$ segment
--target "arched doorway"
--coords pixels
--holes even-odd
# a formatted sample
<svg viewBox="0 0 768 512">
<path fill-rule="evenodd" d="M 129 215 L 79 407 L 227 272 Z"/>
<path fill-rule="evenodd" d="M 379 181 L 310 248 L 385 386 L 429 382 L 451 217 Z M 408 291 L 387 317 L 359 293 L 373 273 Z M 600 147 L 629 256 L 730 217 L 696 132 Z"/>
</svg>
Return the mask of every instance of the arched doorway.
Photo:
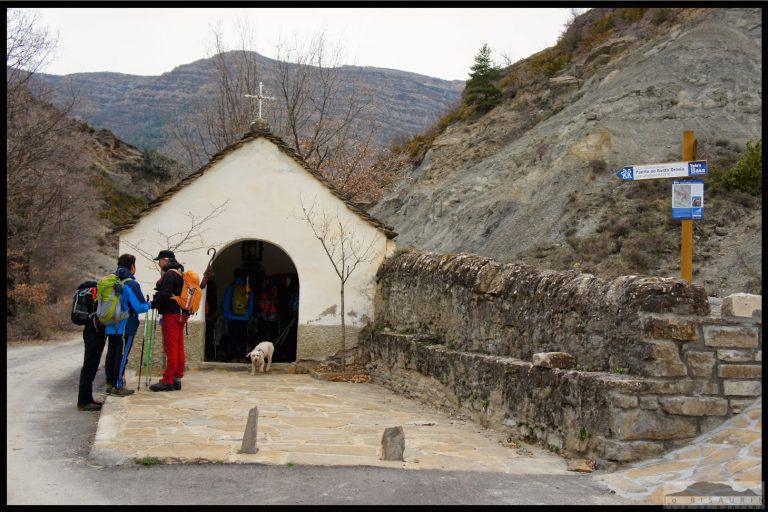
<svg viewBox="0 0 768 512">
<path fill-rule="evenodd" d="M 244 355 L 262 341 L 272 341 L 275 345 L 274 362 L 292 362 L 296 361 L 299 288 L 299 280 L 296 267 L 286 252 L 276 245 L 264 240 L 248 239 L 232 243 L 218 251 L 212 265 L 213 274 L 206 293 L 206 320 L 204 361 L 239 363 L 246 362 Z"/>
</svg>

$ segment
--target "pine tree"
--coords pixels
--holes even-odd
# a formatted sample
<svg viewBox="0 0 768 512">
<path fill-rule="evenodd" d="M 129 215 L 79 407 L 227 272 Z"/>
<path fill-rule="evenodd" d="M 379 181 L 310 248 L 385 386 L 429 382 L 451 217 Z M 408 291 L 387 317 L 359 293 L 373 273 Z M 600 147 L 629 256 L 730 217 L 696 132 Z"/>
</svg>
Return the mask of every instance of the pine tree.
<svg viewBox="0 0 768 512">
<path fill-rule="evenodd" d="M 475 61 L 471 69 L 470 78 L 467 82 L 464 93 L 464 100 L 466 105 L 474 105 L 477 111 L 484 112 L 488 111 L 501 101 L 501 91 L 495 86 L 493 82 L 500 79 L 501 75 L 500 69 L 494 65 L 490 57 L 491 51 L 487 44 L 483 45 L 475 57 Z"/>
</svg>

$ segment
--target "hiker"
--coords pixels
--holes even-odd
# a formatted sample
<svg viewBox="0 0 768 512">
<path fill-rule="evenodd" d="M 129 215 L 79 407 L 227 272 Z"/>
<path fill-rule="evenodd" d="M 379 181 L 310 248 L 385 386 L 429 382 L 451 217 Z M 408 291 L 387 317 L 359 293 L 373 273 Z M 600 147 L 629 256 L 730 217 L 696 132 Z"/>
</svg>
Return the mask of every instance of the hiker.
<svg viewBox="0 0 768 512">
<path fill-rule="evenodd" d="M 184 345 L 184 328 L 189 316 L 189 312 L 183 310 L 175 298 L 181 295 L 184 284 L 183 276 L 184 268 L 175 258 L 173 251 L 162 249 L 154 260 L 158 262 L 161 274 L 161 278 L 156 284 L 152 305 L 162 316 L 160 321 L 163 340 L 163 347 L 166 358 L 166 366 L 161 381 L 150 386 L 151 391 L 172 391 L 181 389 L 181 379 L 184 373 L 185 358 Z"/>
<path fill-rule="evenodd" d="M 136 271 L 135 256 L 130 254 L 122 254 L 117 261 L 117 270 L 115 274 L 122 283 L 122 291 L 119 299 L 122 305 L 122 309 L 128 311 L 128 317 L 118 322 L 107 324 L 105 330 L 108 342 L 108 346 L 105 364 L 105 370 L 107 377 L 107 393 L 116 396 L 125 396 L 133 394 L 134 390 L 128 389 L 125 385 L 124 374 L 127 361 L 139 324 L 138 314 L 148 312 L 151 306 L 145 299 L 139 284 L 135 279 L 134 275 Z"/>
<path fill-rule="evenodd" d="M 106 341 L 105 326 L 99 322 L 96 316 L 96 309 L 97 281 L 86 281 L 79 286 L 75 294 L 71 316 L 74 324 L 83 326 L 84 358 L 79 380 L 77 408 L 82 411 L 96 411 L 101 409 L 102 402 L 94 400 L 92 393 L 92 385 L 96 375 L 101 357 Z"/>
<path fill-rule="evenodd" d="M 243 268 L 237 268 L 234 272 L 234 280 L 226 289 L 223 302 L 223 314 L 226 321 L 230 362 L 246 362 L 245 357 L 247 351 L 247 331 L 248 323 L 253 314 L 255 303 L 255 293 L 249 289 Z"/>
<path fill-rule="evenodd" d="M 264 282 L 263 289 L 260 296 L 259 307 L 260 328 L 259 331 L 264 333 L 266 338 L 276 339 L 277 331 L 278 309 L 279 295 L 278 290 L 271 277 L 267 277 Z"/>
</svg>

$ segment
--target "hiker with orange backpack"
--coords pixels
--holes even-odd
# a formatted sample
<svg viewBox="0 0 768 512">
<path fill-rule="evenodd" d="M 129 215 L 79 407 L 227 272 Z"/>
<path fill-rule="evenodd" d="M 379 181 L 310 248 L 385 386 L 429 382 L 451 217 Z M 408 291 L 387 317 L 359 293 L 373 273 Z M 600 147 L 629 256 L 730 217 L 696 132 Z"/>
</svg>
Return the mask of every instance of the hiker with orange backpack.
<svg viewBox="0 0 768 512">
<path fill-rule="evenodd" d="M 162 250 L 154 260 L 158 262 L 161 273 L 161 278 L 156 284 L 152 305 L 162 316 L 160 320 L 166 364 L 161 381 L 150 386 L 151 391 L 172 391 L 181 389 L 181 380 L 184 374 L 185 361 L 184 338 L 184 329 L 189 316 L 197 311 L 202 292 L 199 288 L 199 280 L 194 272 L 184 272 L 184 268 L 175 258 L 175 254 L 169 250 Z M 190 277 L 197 280 L 196 286 L 192 283 L 187 287 L 187 282 Z"/>
</svg>

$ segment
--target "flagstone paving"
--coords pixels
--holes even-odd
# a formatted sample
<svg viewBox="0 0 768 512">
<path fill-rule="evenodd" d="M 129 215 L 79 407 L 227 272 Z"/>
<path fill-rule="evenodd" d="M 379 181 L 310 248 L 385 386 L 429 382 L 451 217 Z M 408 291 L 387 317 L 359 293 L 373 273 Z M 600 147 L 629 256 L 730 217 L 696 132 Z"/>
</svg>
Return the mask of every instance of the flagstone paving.
<svg viewBox="0 0 768 512">
<path fill-rule="evenodd" d="M 468 470 L 521 474 L 568 474 L 566 460 L 536 446 L 525 445 L 527 451 L 501 445 L 502 434 L 450 416 L 436 409 L 398 395 L 376 384 L 320 381 L 303 374 L 256 374 L 218 370 L 190 371 L 183 380 L 183 391 L 154 393 L 144 389 L 128 397 L 121 398 L 109 396 L 102 411 L 90 459 L 103 464 L 116 464 L 152 456 L 163 462 L 222 462 L 330 465 L 362 465 L 419 469 Z M 385 428 L 399 425 L 404 428 L 406 443 L 403 462 L 379 460 L 380 441 Z M 259 407 L 257 454 L 238 454 L 249 409 Z"/>
<path fill-rule="evenodd" d="M 720 426 L 698 438 L 689 445 L 669 453 L 658 459 L 642 462 L 613 473 L 597 476 L 598 481 L 602 482 L 622 497 L 638 500 L 647 503 L 662 504 L 666 484 L 684 481 L 728 482 L 733 481 L 749 483 L 762 481 L 762 399 L 759 399 L 742 413 Z"/>
</svg>

